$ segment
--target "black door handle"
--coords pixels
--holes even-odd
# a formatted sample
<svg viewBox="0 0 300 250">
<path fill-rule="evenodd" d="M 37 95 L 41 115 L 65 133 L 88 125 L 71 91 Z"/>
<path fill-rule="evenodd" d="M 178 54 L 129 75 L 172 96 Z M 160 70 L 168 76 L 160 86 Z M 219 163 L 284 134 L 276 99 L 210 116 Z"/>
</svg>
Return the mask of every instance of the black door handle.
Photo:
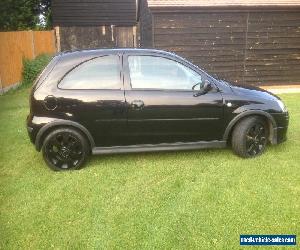
<svg viewBox="0 0 300 250">
<path fill-rule="evenodd" d="M 131 102 L 131 108 L 133 109 L 137 109 L 138 110 L 143 109 L 144 105 L 144 102 L 141 100 L 135 100 Z"/>
</svg>

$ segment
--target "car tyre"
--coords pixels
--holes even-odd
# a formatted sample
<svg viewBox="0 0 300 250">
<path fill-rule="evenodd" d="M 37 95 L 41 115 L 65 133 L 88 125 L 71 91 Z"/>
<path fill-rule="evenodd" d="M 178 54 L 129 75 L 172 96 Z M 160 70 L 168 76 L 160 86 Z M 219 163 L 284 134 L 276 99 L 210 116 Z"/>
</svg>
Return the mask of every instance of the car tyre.
<svg viewBox="0 0 300 250">
<path fill-rule="evenodd" d="M 262 154 L 265 150 L 267 144 L 268 138 L 268 128 L 266 122 L 261 117 L 257 116 L 252 116 L 244 119 L 237 124 L 234 129 L 232 135 L 232 147 L 234 152 L 238 155 L 244 158 L 250 158 L 258 156 Z"/>
<path fill-rule="evenodd" d="M 78 131 L 74 129 L 70 128 L 59 128 L 50 132 L 46 137 L 43 143 L 42 149 L 43 157 L 45 161 L 50 168 L 55 171 L 74 170 L 79 169 L 83 166 L 89 154 L 89 145 L 85 137 Z"/>
</svg>

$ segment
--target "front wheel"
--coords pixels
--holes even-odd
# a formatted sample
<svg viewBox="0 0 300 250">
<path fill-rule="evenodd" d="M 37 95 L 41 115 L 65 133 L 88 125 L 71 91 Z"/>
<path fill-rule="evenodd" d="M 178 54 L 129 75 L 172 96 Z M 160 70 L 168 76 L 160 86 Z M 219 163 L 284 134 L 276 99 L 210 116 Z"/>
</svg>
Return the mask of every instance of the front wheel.
<svg viewBox="0 0 300 250">
<path fill-rule="evenodd" d="M 268 132 L 268 128 L 266 122 L 261 118 L 257 116 L 252 116 L 244 119 L 236 125 L 232 134 L 232 147 L 235 153 L 240 156 L 244 158 L 249 158 L 258 156 L 262 154 L 265 150 L 267 144 Z"/>
<path fill-rule="evenodd" d="M 47 135 L 44 141 L 42 149 L 43 157 L 48 166 L 53 170 L 57 171 L 64 170 L 70 170 L 77 169 L 81 168 L 85 161 L 88 155 L 89 151 L 89 147 L 86 139 L 81 133 L 76 130 L 69 128 L 58 128 Z"/>
</svg>

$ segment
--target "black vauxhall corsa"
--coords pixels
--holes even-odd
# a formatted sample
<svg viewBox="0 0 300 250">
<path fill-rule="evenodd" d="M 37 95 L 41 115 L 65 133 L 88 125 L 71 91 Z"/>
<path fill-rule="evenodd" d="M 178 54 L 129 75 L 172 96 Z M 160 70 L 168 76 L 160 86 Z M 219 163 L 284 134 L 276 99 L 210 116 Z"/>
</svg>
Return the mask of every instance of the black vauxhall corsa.
<svg viewBox="0 0 300 250">
<path fill-rule="evenodd" d="M 275 145 L 286 140 L 289 117 L 286 107 L 279 98 L 259 88 L 233 85 L 221 80 L 217 80 L 186 60 L 172 53 L 157 50 L 139 49 L 107 49 L 103 50 L 91 50 L 63 53 L 55 56 L 39 77 L 33 87 L 30 98 L 30 113 L 27 119 L 27 127 L 30 139 L 38 151 L 42 150 L 45 161 L 54 170 L 80 169 L 89 153 L 97 154 L 209 148 L 221 148 L 230 143 L 235 153 L 244 158 L 257 156 L 263 153 L 268 142 Z"/>
</svg>

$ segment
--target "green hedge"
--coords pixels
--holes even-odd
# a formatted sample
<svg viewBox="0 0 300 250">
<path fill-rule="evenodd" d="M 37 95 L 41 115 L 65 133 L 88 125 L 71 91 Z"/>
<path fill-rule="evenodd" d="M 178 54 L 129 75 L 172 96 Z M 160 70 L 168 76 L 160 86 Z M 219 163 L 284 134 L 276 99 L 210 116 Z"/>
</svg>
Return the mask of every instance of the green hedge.
<svg viewBox="0 0 300 250">
<path fill-rule="evenodd" d="M 52 58 L 52 56 L 51 55 L 43 54 L 36 57 L 36 58 L 32 60 L 26 59 L 23 60 L 23 67 L 22 80 L 22 84 L 23 86 L 27 86 L 32 85 L 32 84 L 37 77 L 44 68 L 50 61 Z"/>
</svg>

